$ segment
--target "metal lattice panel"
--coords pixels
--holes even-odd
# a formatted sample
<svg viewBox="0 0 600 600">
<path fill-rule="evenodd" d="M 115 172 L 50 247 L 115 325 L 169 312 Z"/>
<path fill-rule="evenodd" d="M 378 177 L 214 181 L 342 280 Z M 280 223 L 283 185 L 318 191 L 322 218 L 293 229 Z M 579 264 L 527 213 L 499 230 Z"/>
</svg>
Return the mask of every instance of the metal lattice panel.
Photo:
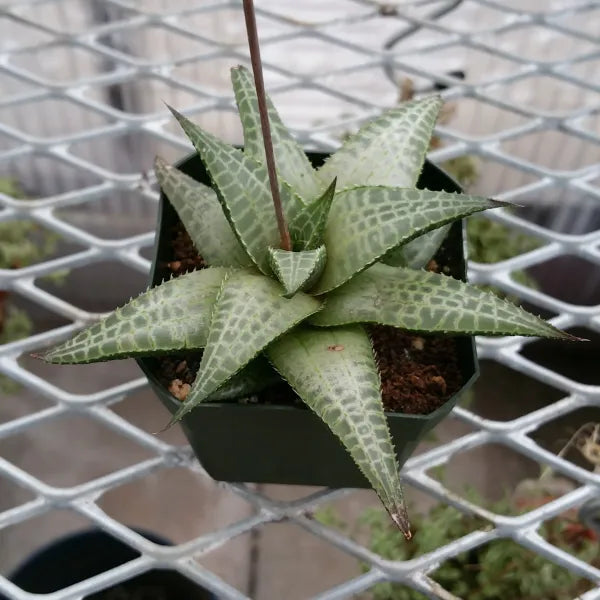
<svg viewBox="0 0 600 600">
<path fill-rule="evenodd" d="M 150 261 L 141 253 L 153 244 L 153 231 L 108 241 L 63 218 L 64 213 L 111 197 L 107 212 L 122 215 L 124 197 L 133 197 L 131 219 L 145 219 L 144 201 L 155 207 L 157 196 L 148 168 L 155 150 L 173 159 L 190 150 L 159 101 L 163 97 L 206 125 L 235 139 L 237 134 L 224 65 L 248 60 L 242 28 L 227 25 L 240 19 L 240 2 L 218 0 L 187 2 L 116 0 L 7 0 L 0 11 L 5 40 L 0 48 L 0 84 L 5 90 L 0 101 L 0 171 L 26 180 L 35 198 L 23 201 L 0 194 L 0 223 L 27 218 L 67 240 L 77 249 L 27 267 L 0 271 L 0 287 L 69 322 L 0 347 L 0 372 L 49 401 L 49 407 L 0 424 L 0 440 L 71 415 L 84 415 L 148 450 L 151 457 L 76 486 L 51 486 L 5 458 L 0 458 L 0 476 L 31 492 L 33 499 L 0 513 L 0 529 L 17 524 L 56 508 L 68 508 L 140 551 L 139 559 L 50 596 L 57 600 L 76 599 L 154 567 L 170 567 L 228 599 L 246 596 L 191 558 L 270 522 L 289 521 L 370 566 L 369 571 L 318 595 L 319 599 L 347 598 L 386 580 L 402 582 L 432 598 L 452 598 L 427 575 L 450 557 L 503 536 L 600 585 L 600 571 L 550 544 L 537 533 L 541 523 L 598 496 L 600 477 L 542 448 L 529 435 L 551 420 L 584 407 L 600 406 L 600 386 L 579 382 L 526 358 L 521 351 L 533 341 L 520 338 L 478 339 L 478 354 L 562 391 L 562 400 L 508 422 L 485 419 L 462 407 L 453 413 L 475 431 L 412 458 L 403 470 L 405 481 L 435 498 L 494 523 L 494 528 L 475 532 L 414 560 L 396 563 L 384 560 L 348 537 L 310 517 L 314 509 L 346 492 L 325 490 L 294 502 L 277 502 L 244 485 L 226 486 L 255 509 L 251 516 L 177 546 L 163 547 L 152 543 L 103 511 L 96 502 L 108 490 L 156 471 L 179 465 L 201 473 L 189 450 L 161 440 L 116 414 L 110 407 L 146 384 L 143 377 L 90 394 L 73 394 L 31 372 L 17 359 L 26 353 L 64 339 L 98 316 L 39 286 L 40 278 L 59 270 L 86 267 L 109 260 L 146 274 Z M 486 190 L 485 175 L 480 188 L 506 200 L 527 203 L 533 195 L 549 202 L 557 194 L 593 223 L 600 198 L 600 42 L 598 36 L 600 6 L 597 1 L 409 0 L 385 3 L 366 0 L 297 3 L 257 0 L 268 90 L 308 147 L 333 148 L 342 134 L 393 102 L 404 78 L 411 78 L 418 90 L 440 89 L 447 102 L 470 101 L 484 121 L 490 110 L 511 114 L 509 121 L 497 120 L 480 134 L 476 117 L 462 129 L 449 122 L 436 129 L 445 145 L 430 154 L 438 162 L 467 154 L 495 167 L 500 189 Z M 490 443 L 500 443 L 577 481 L 576 488 L 547 504 L 517 517 L 496 515 L 451 492 L 427 472 L 461 453 Z M 491 218 L 544 241 L 539 248 L 500 263 L 471 265 L 471 280 L 492 284 L 553 314 L 553 325 L 600 332 L 599 305 L 581 305 L 517 283 L 510 274 L 570 254 L 597 266 L 600 262 L 600 227 L 564 232 L 541 226 L 510 212 L 495 211 Z M 511 86 L 534 87 L 540 77 L 554 90 L 541 103 L 507 93 Z M 524 153 L 510 151 L 516 142 L 549 134 L 564 136 L 551 157 L 542 141 Z M 13 599 L 33 598 L 0 575 L 0 591 Z M 502 69 L 480 67 L 469 75 L 470 57 L 482 54 Z M 448 56 L 458 51 L 466 60 L 460 77 Z M 581 596 L 586 600 L 600 599 L 599 587 Z M 220 17 L 226 25 L 216 36 L 213 28 Z M 502 168 L 516 171 L 519 178 L 504 177 Z M 57 129 L 50 114 L 69 125 Z M 121 153 L 112 153 L 116 139 Z"/>
</svg>

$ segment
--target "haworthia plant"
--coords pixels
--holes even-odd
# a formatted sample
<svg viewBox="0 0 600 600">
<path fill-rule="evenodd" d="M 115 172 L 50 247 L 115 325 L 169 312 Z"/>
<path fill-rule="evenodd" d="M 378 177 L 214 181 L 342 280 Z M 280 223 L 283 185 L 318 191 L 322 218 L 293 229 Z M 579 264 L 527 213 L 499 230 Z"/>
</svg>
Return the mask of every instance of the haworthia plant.
<svg viewBox="0 0 600 600">
<path fill-rule="evenodd" d="M 43 355 L 47 362 L 80 363 L 198 348 L 205 349 L 195 381 L 175 418 L 180 418 L 200 403 L 256 392 L 264 384 L 285 379 L 340 440 L 374 488 L 395 522 L 408 534 L 397 464 L 383 409 L 378 372 L 370 342 L 361 323 L 380 323 L 408 330 L 446 334 L 523 335 L 564 338 L 569 336 L 521 309 L 449 277 L 421 270 L 443 239 L 445 225 L 472 213 L 501 205 L 483 197 L 415 189 L 441 101 L 435 95 L 392 109 L 350 137 L 320 169 L 314 170 L 268 101 L 284 216 L 289 220 L 293 251 L 281 249 L 261 142 L 256 94 L 250 74 L 240 66 L 232 74 L 246 145 L 245 152 L 230 146 L 173 112 L 196 148 L 212 181 L 212 191 L 159 160 L 155 169 L 162 188 L 210 268 L 176 278 L 150 290 L 101 321 Z"/>
</svg>

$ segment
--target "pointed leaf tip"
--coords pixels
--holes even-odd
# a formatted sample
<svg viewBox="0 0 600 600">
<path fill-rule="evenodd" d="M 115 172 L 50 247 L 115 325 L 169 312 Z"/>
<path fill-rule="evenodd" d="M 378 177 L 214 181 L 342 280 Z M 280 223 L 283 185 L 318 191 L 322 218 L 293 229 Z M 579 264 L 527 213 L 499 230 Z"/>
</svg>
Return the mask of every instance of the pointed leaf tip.
<svg viewBox="0 0 600 600">
<path fill-rule="evenodd" d="M 290 223 L 290 231 L 296 248 L 302 250 L 313 250 L 320 246 L 323 242 L 323 237 L 335 193 L 337 181 L 337 176 L 329 185 L 324 193 L 307 206 L 300 212 L 296 216 Z"/>
<path fill-rule="evenodd" d="M 303 400 L 328 426 L 346 448 L 359 468 L 371 484 L 390 515 L 396 515 L 395 521 L 408 532 L 408 522 L 404 508 L 397 458 L 390 435 L 380 393 L 381 385 L 371 343 L 365 331 L 360 327 L 340 327 L 317 330 L 301 326 L 285 334 L 267 348 L 267 355 L 275 368 Z"/>
<path fill-rule="evenodd" d="M 326 262 L 326 251 L 325 246 L 321 246 L 314 250 L 308 250 L 295 252 L 278 249 L 270 248 L 270 263 L 276 276 L 285 289 L 285 297 L 292 297 L 297 291 L 310 288 L 321 274 Z"/>
<path fill-rule="evenodd" d="M 407 540 L 410 540 L 412 537 L 412 533 L 410 529 L 410 525 L 406 511 L 403 506 L 400 513 L 394 512 L 390 513 L 390 518 L 391 517 L 393 521 L 402 532 Z"/>
<path fill-rule="evenodd" d="M 492 204 L 486 198 L 475 196 L 434 191 L 376 186 L 363 186 L 344 190 L 336 194 L 324 233 L 324 243 L 328 251 L 328 260 L 322 276 L 315 286 L 314 294 L 322 294 L 330 291 L 344 283 L 392 250 L 431 230 L 464 217 L 470 214 L 490 208 Z"/>
<path fill-rule="evenodd" d="M 280 179 L 290 185 L 293 191 L 299 195 L 307 203 L 318 195 L 322 187 L 316 172 L 313 168 L 303 149 L 283 123 L 273 104 L 267 94 L 266 99 L 273 146 L 276 159 L 276 168 Z M 244 152 L 261 164 L 265 164 L 265 153 L 260 122 L 260 116 L 254 78 L 251 72 L 245 66 L 239 66 L 231 69 L 231 79 L 242 125 L 244 134 Z"/>
<path fill-rule="evenodd" d="M 411 188 L 415 186 L 422 168 L 433 130 L 442 102 L 439 96 L 428 97 L 404 103 L 387 111 L 375 119 L 366 123 L 358 132 L 347 139 L 339 150 L 332 155 L 318 171 L 321 182 L 326 183 L 335 175 L 339 175 L 338 190 L 357 185 L 380 185 Z"/>
<path fill-rule="evenodd" d="M 225 268 L 215 267 L 189 273 L 146 291 L 122 307 L 118 308 L 105 318 L 81 331 L 66 341 L 47 350 L 42 357 L 44 361 L 58 364 L 75 364 L 97 362 L 127 357 L 166 353 L 176 350 L 204 348 L 208 334 L 210 313 L 226 272 Z"/>
</svg>

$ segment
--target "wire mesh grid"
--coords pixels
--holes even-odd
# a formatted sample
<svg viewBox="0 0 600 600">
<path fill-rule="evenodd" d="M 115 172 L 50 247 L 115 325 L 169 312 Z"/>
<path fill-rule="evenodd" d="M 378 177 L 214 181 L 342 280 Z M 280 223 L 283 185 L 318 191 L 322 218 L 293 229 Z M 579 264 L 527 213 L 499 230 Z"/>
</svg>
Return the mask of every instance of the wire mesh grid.
<svg viewBox="0 0 600 600">
<path fill-rule="evenodd" d="M 29 370 L 20 358 L 27 353 L 63 339 L 99 316 L 39 286 L 40 279 L 61 269 L 86 268 L 108 259 L 145 274 L 150 264 L 144 252 L 153 244 L 153 231 L 108 241 L 62 218 L 62 211 L 79 205 L 87 209 L 102 198 L 133 194 L 134 205 L 157 200 L 152 174 L 145 172 L 156 149 L 175 159 L 190 148 L 175 131 L 155 89 L 138 91 L 134 109 L 124 86 L 129 82 L 146 83 L 185 99 L 184 112 L 220 131 L 233 113 L 233 100 L 218 78 L 198 77 L 198 66 L 220 70 L 223 63 L 247 62 L 247 52 L 236 28 L 230 36 L 213 36 L 209 24 L 216 14 L 239 15 L 239 1 L 177 2 L 110 0 L 83 3 L 72 0 L 8 0 L 1 12 L 6 27 L 21 32 L 0 50 L 0 76 L 6 84 L 0 109 L 13 117 L 0 124 L 0 171 L 26 177 L 37 160 L 51 165 L 38 176 L 44 180 L 30 201 L 0 195 L 0 223 L 26 218 L 74 243 L 78 249 L 26 267 L 0 270 L 0 289 L 25 299 L 68 322 L 0 347 L 0 372 L 49 401 L 47 408 L 0 423 L 0 440 L 69 415 L 84 415 L 147 449 L 152 457 L 77 486 L 50 486 L 20 466 L 0 457 L 0 477 L 28 490 L 34 498 L 0 513 L 0 528 L 6 528 L 58 508 L 69 508 L 140 552 L 138 559 L 48 596 L 57 600 L 77 599 L 155 567 L 171 568 L 227 599 L 247 596 L 192 558 L 268 523 L 290 522 L 370 566 L 366 572 L 317 595 L 320 599 L 349 598 L 383 581 L 401 582 L 431 598 L 454 598 L 429 576 L 446 559 L 500 538 L 508 538 L 597 584 L 580 598 L 600 598 L 600 570 L 549 543 L 539 533 L 540 524 L 569 509 L 581 507 L 598 496 L 600 476 L 550 452 L 534 441 L 530 434 L 553 419 L 600 403 L 600 387 L 577 381 L 528 358 L 521 352 L 533 341 L 520 338 L 478 339 L 478 354 L 561 391 L 563 398 L 556 402 L 507 422 L 486 419 L 465 408 L 456 408 L 453 415 L 473 428 L 472 432 L 411 458 L 403 470 L 404 481 L 441 501 L 494 523 L 492 528 L 476 531 L 415 559 L 399 563 L 383 559 L 349 537 L 311 518 L 313 510 L 346 492 L 326 489 L 292 502 L 275 501 L 244 484 L 225 486 L 254 508 L 252 515 L 183 544 L 167 548 L 153 543 L 102 510 L 97 502 L 107 491 L 158 470 L 178 466 L 202 473 L 188 448 L 169 444 L 118 415 L 110 408 L 146 383 L 142 377 L 91 394 L 72 394 Z M 269 91 L 276 101 L 309 93 L 315 115 L 333 101 L 337 113 L 294 130 L 307 147 L 334 148 L 343 133 L 378 112 L 408 76 L 422 92 L 437 88 L 448 102 L 466 100 L 505 111 L 519 118 L 473 136 L 443 123 L 436 131 L 445 144 L 430 154 L 438 162 L 467 154 L 518 172 L 527 179 L 499 188 L 498 198 L 518 202 L 554 194 L 574 202 L 593 222 L 600 196 L 600 87 L 597 76 L 600 54 L 597 25 L 600 13 L 597 1 L 518 2 L 494 0 L 410 0 L 386 3 L 358 0 L 297 4 L 257 1 Z M 431 476 L 430 470 L 459 454 L 490 443 L 499 443 L 578 482 L 574 490 L 520 516 L 497 515 L 453 492 Z M 595 226 L 566 232 L 541 226 L 508 211 L 496 211 L 490 218 L 544 241 L 538 248 L 497 264 L 469 266 L 472 281 L 494 285 L 551 313 L 554 326 L 600 331 L 600 313 L 597 304 L 581 305 L 520 284 L 510 274 L 568 254 L 597 265 L 600 261 L 600 230 Z M 471 78 L 425 59 L 458 48 L 507 62 L 508 69 Z M 551 132 L 569 137 L 576 151 L 568 161 L 559 153 L 550 163 L 537 160 L 541 145 L 527 159 L 510 151 L 510 142 Z M 538 76 L 554 83 L 554 102 L 568 96 L 570 103 L 539 106 L 518 102 L 504 91 L 514 84 L 534 85 Z M 36 109 L 15 120 L 19 107 L 48 101 L 68 105 L 70 129 L 56 132 Z M 302 40 L 318 54 L 318 73 L 306 71 L 301 57 L 285 54 L 285 43 Z M 505 36 L 530 28 L 536 31 L 530 54 L 502 42 Z M 354 83 L 365 73 L 377 96 L 378 85 L 391 85 L 378 101 L 363 95 Z M 11 599 L 34 598 L 0 575 L 0 591 Z M 455 17 L 458 6 L 492 15 L 487 20 Z M 62 168 L 77 174 L 66 188 L 51 183 Z M 110 141 L 125 138 L 125 152 L 115 157 Z M 54 27 L 48 11 L 62 13 L 63 28 Z M 326 50 L 336 49 L 342 60 L 330 60 Z M 293 123 L 298 106 L 293 105 L 288 115 Z M 375 31 L 376 44 L 364 32 Z M 76 65 L 75 54 L 87 57 Z"/>
</svg>

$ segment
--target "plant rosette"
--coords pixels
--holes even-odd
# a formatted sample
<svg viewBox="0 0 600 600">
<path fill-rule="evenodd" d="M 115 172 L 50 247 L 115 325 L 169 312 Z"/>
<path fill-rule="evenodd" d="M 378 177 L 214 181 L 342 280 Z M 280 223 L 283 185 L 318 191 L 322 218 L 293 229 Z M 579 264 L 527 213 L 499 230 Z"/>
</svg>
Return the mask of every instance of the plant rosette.
<svg viewBox="0 0 600 600">
<path fill-rule="evenodd" d="M 307 456 L 325 464 L 336 452 L 338 439 L 397 525 L 409 536 L 398 466 L 408 455 L 404 450 L 397 456 L 382 402 L 382 382 L 368 327 L 383 326 L 409 332 L 442 336 L 503 335 L 538 336 L 567 339 L 572 337 L 517 306 L 445 274 L 424 270 L 446 237 L 450 225 L 475 212 L 502 206 L 500 202 L 477 196 L 416 188 L 442 100 L 434 95 L 393 108 L 361 128 L 316 170 L 280 119 L 270 100 L 268 106 L 282 207 L 293 245 L 291 251 L 280 248 L 280 222 L 276 219 L 267 168 L 256 92 L 251 74 L 243 67 L 232 68 L 232 81 L 244 132 L 244 151 L 232 147 L 171 110 L 196 149 L 212 185 L 208 186 L 157 158 L 155 169 L 162 190 L 176 211 L 205 266 L 157 285 L 68 341 L 44 353 L 43 358 L 52 363 L 84 363 L 127 357 L 144 357 L 203 351 L 194 381 L 178 406 L 170 402 L 174 423 L 189 415 L 183 426 L 194 441 L 193 428 L 211 412 L 215 416 L 210 440 L 221 439 L 216 462 L 254 460 L 241 454 L 233 439 L 260 417 L 255 405 L 226 408 L 224 403 L 254 394 L 283 379 L 332 433 L 316 427 L 306 429 L 300 461 Z M 280 409 L 255 430 L 257 438 L 244 440 L 247 447 L 262 445 L 274 428 L 284 442 L 302 420 L 316 422 L 308 411 Z M 314 443 L 330 436 L 320 449 L 321 455 L 311 454 Z M 272 447 L 268 463 L 283 460 Z M 204 440 L 193 442 L 201 457 Z M 235 428 L 231 410 L 238 411 L 239 423 Z M 410 426 L 402 427 L 398 436 L 409 435 Z M 451 400 L 439 409 L 443 414 L 451 408 Z M 431 420 L 420 420 L 423 434 Z"/>
</svg>

